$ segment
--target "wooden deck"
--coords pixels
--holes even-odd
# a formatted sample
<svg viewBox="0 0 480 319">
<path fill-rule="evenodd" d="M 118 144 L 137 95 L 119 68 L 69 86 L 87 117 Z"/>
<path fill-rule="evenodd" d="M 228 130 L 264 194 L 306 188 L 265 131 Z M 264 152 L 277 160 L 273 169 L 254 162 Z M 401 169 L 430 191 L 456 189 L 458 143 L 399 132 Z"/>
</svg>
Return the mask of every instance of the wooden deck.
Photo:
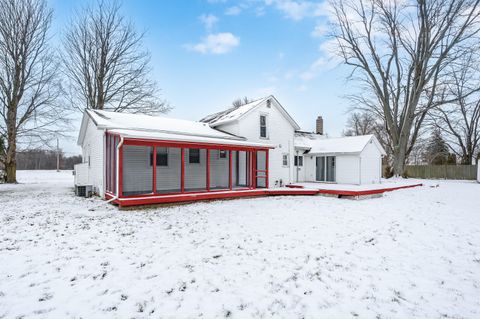
<svg viewBox="0 0 480 319">
<path fill-rule="evenodd" d="M 422 184 L 414 184 L 412 185 L 401 185 L 403 186 L 358 190 L 338 189 L 306 188 L 300 185 L 289 185 L 285 188 L 262 189 L 244 190 L 221 191 L 177 194 L 149 195 L 118 198 L 112 201 L 122 207 L 140 205 L 148 205 L 187 202 L 192 202 L 205 200 L 228 199 L 251 197 L 278 196 L 301 196 L 328 195 L 335 196 L 339 198 L 346 197 L 350 197 L 359 198 L 363 196 L 370 196 L 401 189 L 422 186 Z M 110 194 L 106 194 L 106 200 L 114 197 Z"/>
</svg>

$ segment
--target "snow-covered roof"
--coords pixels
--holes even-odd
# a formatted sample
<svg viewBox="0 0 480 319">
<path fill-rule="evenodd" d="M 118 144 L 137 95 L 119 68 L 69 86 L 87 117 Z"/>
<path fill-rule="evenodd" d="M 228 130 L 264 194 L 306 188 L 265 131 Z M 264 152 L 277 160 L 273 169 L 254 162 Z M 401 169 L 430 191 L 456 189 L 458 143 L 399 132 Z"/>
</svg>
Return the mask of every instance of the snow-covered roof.
<svg viewBox="0 0 480 319">
<path fill-rule="evenodd" d="M 124 129 L 110 129 L 109 132 L 118 134 L 126 138 L 130 138 L 135 139 L 171 141 L 180 142 L 193 143 L 230 145 L 235 146 L 258 147 L 269 148 L 273 148 L 276 146 L 269 144 L 252 142 L 244 140 L 210 137 L 206 137 L 191 135 L 179 134 L 162 132 L 148 131 L 144 131 Z"/>
<path fill-rule="evenodd" d="M 374 135 L 366 135 L 335 138 L 328 138 L 318 134 L 313 133 L 297 132 L 295 135 L 295 148 L 309 150 L 309 154 L 354 154 L 361 153 L 368 143 L 372 142 L 378 147 L 382 154 L 385 154 L 385 152 Z"/>
<path fill-rule="evenodd" d="M 97 110 L 86 110 L 84 116 L 78 142 L 81 145 L 85 128 L 86 117 L 89 117 L 94 123 L 98 129 L 105 129 L 125 136 L 150 139 L 162 139 L 182 141 L 214 143 L 230 144 L 239 145 L 262 146 L 271 147 L 267 144 L 245 142 L 245 138 L 217 130 L 202 122 L 176 119 L 160 116 L 156 116 L 113 112 Z"/>
<path fill-rule="evenodd" d="M 214 127 L 220 125 L 229 123 L 240 119 L 247 114 L 265 103 L 269 100 L 274 101 L 274 105 L 276 105 L 280 111 L 296 130 L 300 129 L 299 125 L 293 119 L 273 95 L 268 96 L 237 107 L 232 107 L 220 112 L 215 113 L 207 116 L 201 119 L 200 121 L 210 124 L 210 126 Z"/>
</svg>

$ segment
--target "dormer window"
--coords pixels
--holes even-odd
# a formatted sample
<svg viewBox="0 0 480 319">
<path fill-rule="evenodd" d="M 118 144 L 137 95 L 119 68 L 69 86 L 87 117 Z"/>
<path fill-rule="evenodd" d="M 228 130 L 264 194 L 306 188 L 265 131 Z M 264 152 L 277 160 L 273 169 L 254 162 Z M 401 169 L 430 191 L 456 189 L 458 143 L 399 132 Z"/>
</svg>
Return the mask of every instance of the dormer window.
<svg viewBox="0 0 480 319">
<path fill-rule="evenodd" d="M 267 138 L 267 116 L 265 115 L 260 115 L 260 138 Z"/>
</svg>

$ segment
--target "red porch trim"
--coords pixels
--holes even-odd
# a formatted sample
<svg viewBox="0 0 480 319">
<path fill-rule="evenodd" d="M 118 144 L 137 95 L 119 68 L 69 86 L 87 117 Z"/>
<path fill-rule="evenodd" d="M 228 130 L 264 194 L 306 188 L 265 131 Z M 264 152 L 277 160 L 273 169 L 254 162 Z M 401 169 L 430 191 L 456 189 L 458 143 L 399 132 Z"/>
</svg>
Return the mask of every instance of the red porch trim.
<svg viewBox="0 0 480 319">
<path fill-rule="evenodd" d="M 269 188 L 269 152 L 268 150 L 264 151 L 266 152 L 266 157 L 265 170 L 266 170 L 265 174 L 266 178 L 266 183 L 265 181 L 266 188 Z"/>
<path fill-rule="evenodd" d="M 152 157 L 153 157 L 152 161 L 153 177 L 152 193 L 154 194 L 156 193 L 156 189 L 157 181 L 156 183 L 157 175 L 157 168 L 156 164 L 157 160 L 157 153 L 156 146 L 153 146 L 153 152 Z"/>
<path fill-rule="evenodd" d="M 233 187 L 232 184 L 232 152 L 230 149 L 229 154 L 229 188 L 231 191 Z"/>
<path fill-rule="evenodd" d="M 118 186 L 118 191 L 119 197 L 122 197 L 123 195 L 123 146 L 124 148 L 123 144 L 120 146 L 118 159 L 119 163 L 119 167 Z"/>
<path fill-rule="evenodd" d="M 210 191 L 210 149 L 207 149 L 206 152 L 207 159 L 206 162 L 206 187 L 207 191 Z"/>
<path fill-rule="evenodd" d="M 124 145 L 149 146 L 154 146 L 152 145 L 167 147 L 180 148 L 184 147 L 189 148 L 218 149 L 219 150 L 238 150 L 242 151 L 249 150 L 261 150 L 266 151 L 275 147 L 267 147 L 247 146 L 249 145 L 242 146 L 231 144 L 216 144 L 196 142 L 186 142 L 163 140 L 154 140 L 131 138 L 124 138 Z"/>
<path fill-rule="evenodd" d="M 184 185 L 185 173 L 185 150 L 182 146 L 181 151 L 181 193 L 184 193 L 185 191 Z"/>
</svg>

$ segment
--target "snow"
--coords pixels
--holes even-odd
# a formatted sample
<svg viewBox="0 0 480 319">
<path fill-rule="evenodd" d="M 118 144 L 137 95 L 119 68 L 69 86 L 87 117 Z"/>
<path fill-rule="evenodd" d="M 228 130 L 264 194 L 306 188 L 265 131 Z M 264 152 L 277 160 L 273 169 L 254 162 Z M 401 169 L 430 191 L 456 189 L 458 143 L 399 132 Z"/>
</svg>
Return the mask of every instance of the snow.
<svg viewBox="0 0 480 319">
<path fill-rule="evenodd" d="M 117 129 L 113 129 L 108 132 L 115 134 L 119 134 L 124 137 L 129 138 L 134 138 L 147 139 L 167 141 L 182 142 L 205 143 L 219 145 L 246 146 L 268 148 L 274 148 L 275 146 L 271 144 L 246 141 L 235 139 L 216 138 L 199 136 L 180 134 L 175 134 L 160 132 L 150 132 L 135 130 Z"/>
<path fill-rule="evenodd" d="M 205 122 L 210 124 L 212 126 L 217 126 L 223 124 L 225 124 L 238 119 L 264 102 L 272 96 L 268 96 L 237 107 L 232 107 L 224 111 L 223 111 L 209 115 L 200 120 L 201 122 Z"/>
<path fill-rule="evenodd" d="M 424 180 L 416 179 L 391 179 L 382 179 L 381 183 L 375 184 L 365 184 L 361 185 L 347 184 L 327 183 L 319 182 L 312 182 L 296 183 L 292 184 L 302 186 L 306 189 L 336 190 L 353 191 L 364 191 L 391 188 L 410 186 L 426 183 Z"/>
<path fill-rule="evenodd" d="M 96 111 L 88 110 L 87 111 L 96 123 L 98 128 L 103 129 L 110 129 L 129 130 L 139 132 L 151 132 L 177 134 L 233 140 L 243 140 L 243 138 L 228 134 L 212 128 L 206 123 L 193 121 L 169 118 L 160 116 L 154 116 L 139 114 L 132 114 L 94 110 Z"/>
<path fill-rule="evenodd" d="M 19 171 L 19 185 L 0 185 L 0 219 L 0 318 L 80 318 L 156 317 L 167 318 L 211 318 L 220 317 L 243 318 L 376 318 L 480 318 L 480 183 L 465 181 L 423 181 L 427 186 L 386 193 L 382 198 L 353 201 L 319 196 L 275 197 L 208 202 L 123 211 L 96 198 L 85 199 L 73 196 L 71 172 Z"/>
<path fill-rule="evenodd" d="M 304 149 L 305 148 L 310 149 L 309 154 L 319 154 L 350 153 L 354 154 L 362 152 L 365 147 L 369 142 L 373 141 L 381 151 L 383 155 L 385 152 L 373 135 L 366 135 L 332 138 L 328 138 L 318 137 L 316 133 L 308 134 L 303 133 L 301 134 L 296 134 L 295 139 L 295 147 Z"/>
</svg>

